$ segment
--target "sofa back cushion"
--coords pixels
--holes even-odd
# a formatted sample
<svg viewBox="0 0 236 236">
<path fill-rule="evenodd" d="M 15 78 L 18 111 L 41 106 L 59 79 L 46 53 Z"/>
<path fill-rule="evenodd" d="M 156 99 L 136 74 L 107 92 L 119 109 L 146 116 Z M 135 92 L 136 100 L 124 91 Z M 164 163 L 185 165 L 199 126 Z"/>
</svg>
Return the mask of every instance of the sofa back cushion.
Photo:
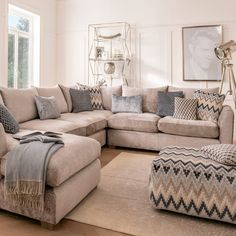
<svg viewBox="0 0 236 236">
<path fill-rule="evenodd" d="M 38 116 L 37 110 L 35 102 L 35 96 L 38 95 L 36 88 L 22 89 L 5 88 L 1 87 L 0 89 L 1 93 L 4 103 L 18 123 L 19 123 L 31 120 L 37 118 Z"/>
<path fill-rule="evenodd" d="M 67 103 L 63 94 L 59 86 L 55 86 L 57 87 L 45 88 L 37 88 L 38 94 L 39 96 L 46 97 L 55 97 L 57 104 L 58 107 L 60 111 L 60 113 L 64 113 L 69 112 L 68 108 Z"/>
<path fill-rule="evenodd" d="M 112 108 L 112 95 L 114 95 L 121 96 L 122 94 L 122 86 L 120 85 L 121 86 L 107 87 L 101 87 L 101 92 L 102 96 L 103 106 L 105 110 L 111 110 Z"/>
<path fill-rule="evenodd" d="M 166 92 L 167 90 L 167 86 L 155 88 L 136 88 L 125 86 L 123 86 L 122 91 L 122 96 L 134 96 L 141 95 L 143 98 L 143 112 L 156 113 L 157 113 L 158 96 L 158 92 L 161 91 Z"/>
<path fill-rule="evenodd" d="M 68 86 L 65 86 L 60 84 L 57 86 L 59 86 L 64 96 L 67 103 L 68 108 L 68 112 L 72 112 L 72 101 L 70 91 L 70 89 L 78 89 L 78 87 L 76 85 L 67 87 Z"/>
<path fill-rule="evenodd" d="M 168 88 L 168 92 L 172 92 L 183 91 L 185 98 L 193 98 L 194 92 L 199 89 L 195 88 L 184 88 L 180 87 L 182 88 L 178 87 L 170 86 Z M 201 91 L 213 93 L 217 93 L 219 92 L 219 88 L 217 86 L 216 88 L 202 89 L 201 90 Z"/>
</svg>

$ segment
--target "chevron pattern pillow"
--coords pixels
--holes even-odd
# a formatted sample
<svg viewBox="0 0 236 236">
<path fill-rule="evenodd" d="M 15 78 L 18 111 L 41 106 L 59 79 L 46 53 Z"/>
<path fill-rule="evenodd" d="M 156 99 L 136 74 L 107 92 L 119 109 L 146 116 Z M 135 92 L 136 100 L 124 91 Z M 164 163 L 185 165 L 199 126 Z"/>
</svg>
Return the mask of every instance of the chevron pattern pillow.
<svg viewBox="0 0 236 236">
<path fill-rule="evenodd" d="M 175 97 L 175 109 L 173 117 L 177 119 L 194 120 L 198 119 L 197 118 L 197 112 L 196 114 L 197 108 L 197 100 L 195 99 L 189 99 L 185 98 Z"/>
<path fill-rule="evenodd" d="M 223 164 L 228 165 L 236 165 L 236 145 L 232 144 L 215 144 L 213 145 L 203 146 L 200 150 L 207 158 L 211 159 Z"/>
<path fill-rule="evenodd" d="M 225 95 L 216 93 L 208 93 L 200 90 L 196 90 L 194 94 L 194 98 L 197 99 L 198 102 L 197 107 L 197 113 L 198 119 L 202 120 L 206 120 L 210 121 L 217 122 L 221 111 L 223 107 L 223 103 L 225 99 Z"/>
<path fill-rule="evenodd" d="M 84 90 L 89 90 L 91 102 L 92 104 L 92 109 L 95 110 L 103 110 L 103 106 L 102 97 L 100 86 L 96 85 L 98 86 L 90 86 L 84 85 L 77 83 L 79 89 Z"/>
</svg>

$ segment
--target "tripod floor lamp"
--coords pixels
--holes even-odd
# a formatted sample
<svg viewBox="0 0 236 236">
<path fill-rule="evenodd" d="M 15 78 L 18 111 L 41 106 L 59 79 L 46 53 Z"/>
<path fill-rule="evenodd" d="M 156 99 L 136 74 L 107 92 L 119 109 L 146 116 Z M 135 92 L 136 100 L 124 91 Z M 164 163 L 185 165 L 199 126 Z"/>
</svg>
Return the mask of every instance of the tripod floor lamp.
<svg viewBox="0 0 236 236">
<path fill-rule="evenodd" d="M 228 77 L 229 87 L 226 94 L 227 95 L 228 94 L 233 96 L 234 105 L 236 110 L 236 83 L 234 74 L 233 69 L 233 65 L 231 62 L 232 58 L 232 54 L 235 50 L 236 52 L 236 45 L 235 41 L 232 40 L 228 42 L 220 45 L 220 46 L 215 48 L 215 53 L 217 57 L 221 62 L 223 67 L 222 74 L 221 82 L 220 87 L 220 93 L 222 93 L 223 87 L 226 82 L 226 81 Z"/>
</svg>

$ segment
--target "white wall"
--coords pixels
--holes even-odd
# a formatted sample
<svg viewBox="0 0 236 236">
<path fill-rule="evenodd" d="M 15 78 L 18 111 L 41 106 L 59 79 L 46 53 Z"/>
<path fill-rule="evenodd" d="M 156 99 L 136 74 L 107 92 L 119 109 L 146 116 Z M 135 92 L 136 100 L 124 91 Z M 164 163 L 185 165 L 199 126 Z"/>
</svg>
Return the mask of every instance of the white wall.
<svg viewBox="0 0 236 236">
<path fill-rule="evenodd" d="M 217 83 L 195 82 L 182 82 L 182 43 L 181 30 L 183 26 L 192 25 L 221 24 L 224 26 L 224 41 L 232 38 L 236 39 L 236 16 L 235 12 L 236 4 L 236 0 L 227 0 L 228 5 L 223 5 L 224 1 L 220 0 L 160 0 L 85 0 L 57 0 L 57 76 L 59 82 L 73 83 L 79 80 L 82 82 L 87 80 L 87 28 L 88 24 L 95 23 L 122 21 L 126 21 L 130 23 L 135 30 L 134 37 L 134 57 L 136 72 L 133 76 L 134 84 L 145 87 L 154 86 L 167 83 L 182 86 L 200 87 L 215 86 Z"/>
<path fill-rule="evenodd" d="M 57 84 L 56 77 L 56 15 L 56 0 L 0 0 L 0 56 L 1 54 L 0 61 L 0 85 L 6 85 L 7 83 L 7 34 L 7 22 L 8 2 L 15 5 L 40 15 L 41 19 L 41 24 L 40 31 L 41 29 L 40 50 L 41 57 L 40 60 L 40 86 L 49 86 Z"/>
<path fill-rule="evenodd" d="M 215 87 L 219 85 L 217 82 L 183 82 L 182 47 L 182 26 L 189 26 L 219 24 L 223 25 L 223 33 L 224 41 L 232 39 L 236 40 L 236 0 L 230 0 L 225 1 L 219 0 L 119 0 L 57 0 L 57 76 L 58 82 L 68 84 L 73 84 L 78 81 L 86 83 L 88 75 L 87 74 L 87 30 L 88 24 L 126 21 L 132 25 L 134 33 L 134 59 L 133 57 L 134 74 L 132 75 L 133 85 L 145 87 L 152 87 L 166 84 L 178 86 L 199 88 L 202 87 Z M 228 97 L 226 103 L 233 105 L 231 97 Z M 233 57 L 236 71 L 236 54 Z"/>
</svg>

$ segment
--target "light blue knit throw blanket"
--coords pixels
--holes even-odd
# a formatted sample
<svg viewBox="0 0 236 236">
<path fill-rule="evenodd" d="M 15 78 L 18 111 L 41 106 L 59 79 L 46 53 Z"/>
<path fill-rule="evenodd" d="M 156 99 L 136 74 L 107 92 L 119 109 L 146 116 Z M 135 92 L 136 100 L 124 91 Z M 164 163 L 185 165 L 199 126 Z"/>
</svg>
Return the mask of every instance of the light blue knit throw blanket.
<svg viewBox="0 0 236 236">
<path fill-rule="evenodd" d="M 18 206 L 22 206 L 26 208 L 33 208 L 42 211 L 44 208 L 44 197 L 46 181 L 46 176 L 48 164 L 50 159 L 57 150 L 61 148 L 64 144 L 62 139 L 58 136 L 50 137 L 43 135 L 34 135 L 32 136 L 28 136 L 20 141 L 20 145 L 17 145 L 13 150 L 8 153 L 6 157 L 6 161 L 5 184 L 4 183 L 5 191 L 5 197 L 10 200 L 13 205 Z"/>
</svg>

